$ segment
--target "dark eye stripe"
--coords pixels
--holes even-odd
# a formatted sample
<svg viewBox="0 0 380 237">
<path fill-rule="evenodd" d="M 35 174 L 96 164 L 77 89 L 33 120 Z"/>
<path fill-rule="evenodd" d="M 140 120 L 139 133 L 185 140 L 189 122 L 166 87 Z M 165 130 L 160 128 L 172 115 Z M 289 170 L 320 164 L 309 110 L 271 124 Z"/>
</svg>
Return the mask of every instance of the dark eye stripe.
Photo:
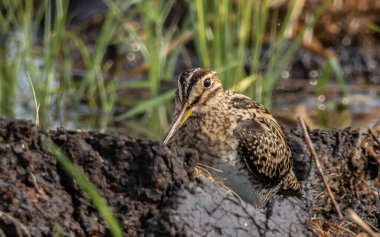
<svg viewBox="0 0 380 237">
<path fill-rule="evenodd" d="M 199 95 L 199 96 L 195 98 L 195 99 L 190 105 L 190 107 L 192 107 L 200 101 L 202 95 Z"/>
<path fill-rule="evenodd" d="M 179 86 L 178 90 L 181 90 L 181 102 L 187 99 L 187 94 L 185 94 L 186 86 L 188 84 L 187 80 L 192 77 L 196 69 L 191 69 L 184 72 L 180 75 L 179 82 Z"/>
<path fill-rule="evenodd" d="M 202 100 L 202 105 L 206 105 L 206 104 L 209 100 L 210 99 L 215 96 L 215 94 L 219 91 L 223 89 L 220 87 L 216 87 L 216 88 L 209 92 L 206 97 Z"/>
<path fill-rule="evenodd" d="M 175 94 L 176 103 L 182 103 L 181 99 L 182 101 L 182 99 L 180 95 L 179 94 L 179 90 L 177 90 Z"/>
<path fill-rule="evenodd" d="M 180 75 L 179 82 L 179 86 L 181 87 L 177 89 L 181 90 L 181 100 L 183 100 L 185 95 L 185 84 L 186 80 L 189 76 L 190 75 L 190 71 L 187 71 L 183 73 Z"/>
<path fill-rule="evenodd" d="M 198 81 L 203 79 L 206 76 L 210 74 L 210 71 L 206 70 L 196 70 L 192 76 L 191 76 L 188 87 L 186 91 L 187 91 L 187 95 L 188 97 L 193 87 Z"/>
<path fill-rule="evenodd" d="M 197 80 L 198 82 L 200 78 L 201 79 L 204 73 L 204 72 L 200 71 L 202 72 L 196 72 L 196 70 L 190 79 L 189 83 L 188 84 L 187 91 L 187 95 L 188 97 L 193 87 L 197 82 Z"/>
</svg>

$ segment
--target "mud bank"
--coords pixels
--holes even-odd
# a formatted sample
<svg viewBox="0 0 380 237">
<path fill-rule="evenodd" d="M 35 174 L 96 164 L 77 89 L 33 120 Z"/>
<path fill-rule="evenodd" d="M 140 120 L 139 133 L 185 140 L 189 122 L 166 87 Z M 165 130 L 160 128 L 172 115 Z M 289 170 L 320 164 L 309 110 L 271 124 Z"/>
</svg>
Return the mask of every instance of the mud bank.
<svg viewBox="0 0 380 237">
<path fill-rule="evenodd" d="M 198 154 L 192 150 L 171 146 L 165 146 L 158 142 L 136 139 L 126 136 L 93 132 L 68 131 L 64 129 L 48 130 L 40 127 L 29 121 L 0 119 L 0 236 L 50 236 L 56 233 L 63 232 L 65 236 L 111 236 L 102 219 L 87 197 L 72 178 L 65 173 L 56 160 L 44 147 L 41 140 L 42 135 L 48 136 L 84 171 L 106 199 L 120 222 L 126 236 L 207 236 L 308 236 L 325 233 L 336 234 L 358 233 L 362 231 L 349 218 L 346 213 L 347 208 L 351 208 L 367 223 L 379 229 L 379 211 L 376 207 L 380 153 L 379 130 L 363 131 L 344 129 L 325 130 L 321 129 L 310 131 L 310 135 L 321 161 L 322 166 L 331 189 L 344 216 L 343 220 L 339 219 L 309 153 L 302 130 L 298 127 L 286 130 L 286 135 L 294 155 L 294 167 L 298 177 L 302 182 L 305 197 L 299 198 L 278 195 L 265 210 L 259 211 L 243 202 L 206 178 L 198 176 L 195 170 Z"/>
</svg>

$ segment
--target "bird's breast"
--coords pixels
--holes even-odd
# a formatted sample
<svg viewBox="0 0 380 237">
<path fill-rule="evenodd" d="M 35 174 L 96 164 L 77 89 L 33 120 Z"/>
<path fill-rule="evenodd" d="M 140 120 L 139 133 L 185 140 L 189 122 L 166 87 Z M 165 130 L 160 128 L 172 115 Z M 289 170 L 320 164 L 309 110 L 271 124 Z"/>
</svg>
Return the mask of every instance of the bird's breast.
<svg viewBox="0 0 380 237">
<path fill-rule="evenodd" d="M 257 189 L 261 189 L 252 180 L 252 178 L 243 161 L 239 158 L 237 150 L 238 142 L 237 138 L 233 135 L 233 131 L 241 120 L 247 119 L 249 115 L 240 115 L 229 112 L 229 114 L 223 113 L 223 111 L 215 109 L 208 113 L 201 116 L 190 117 L 188 120 L 173 138 L 173 143 L 185 147 L 193 148 L 198 151 L 200 158 L 199 163 L 205 165 L 213 176 L 222 178 L 226 186 L 229 187 L 245 201 L 254 204 L 259 202 Z"/>
<path fill-rule="evenodd" d="M 194 130 L 193 138 L 191 142 L 192 143 L 197 145 L 193 147 L 198 150 L 201 157 L 201 161 L 207 162 L 209 160 L 205 157 L 211 156 L 213 159 L 217 159 L 227 160 L 234 163 L 237 156 L 237 149 L 236 149 L 238 142 L 233 133 L 234 124 L 230 119 L 225 117 L 217 119 L 215 115 L 208 119 L 207 118 L 200 121 L 194 121 L 198 124 L 192 127 L 199 127 Z M 206 154 L 203 157 L 202 154 Z"/>
</svg>

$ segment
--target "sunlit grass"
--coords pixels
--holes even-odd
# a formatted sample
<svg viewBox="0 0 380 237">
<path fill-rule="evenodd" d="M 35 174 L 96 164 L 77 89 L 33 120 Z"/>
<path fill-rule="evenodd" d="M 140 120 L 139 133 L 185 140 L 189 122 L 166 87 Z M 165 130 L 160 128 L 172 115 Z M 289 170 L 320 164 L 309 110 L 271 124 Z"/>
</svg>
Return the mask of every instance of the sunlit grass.
<svg viewBox="0 0 380 237">
<path fill-rule="evenodd" d="M 380 26 L 379 25 L 374 23 L 369 23 L 367 27 L 375 32 L 380 33 Z"/>
<path fill-rule="evenodd" d="M 197 1 L 190 2 L 190 13 L 193 24 L 197 52 L 204 66 L 216 69 L 220 73 L 225 86 L 244 93 L 270 108 L 273 89 L 282 72 L 286 69 L 295 53 L 300 46 L 304 32 L 311 29 L 322 12 L 330 1 L 325 0 L 316 11 L 311 21 L 307 23 L 304 31 L 295 33 L 291 40 L 288 32 L 297 24 L 297 14 L 300 10 L 301 1 L 291 1 L 289 5 L 284 19 L 279 19 L 278 8 L 271 8 L 269 0 L 257 1 L 247 1 L 243 0 L 235 1 L 230 0 L 216 1 Z M 264 46 L 269 44 L 269 48 L 263 57 Z M 250 48 L 252 52 L 250 59 L 246 53 Z M 249 74 L 244 70 L 249 65 Z"/>
<path fill-rule="evenodd" d="M 127 25 L 129 34 L 130 32 L 132 42 L 139 47 L 144 58 L 147 71 L 147 82 L 135 83 L 135 86 L 149 90 L 150 97 L 147 101 L 143 101 L 124 113 L 115 118 L 117 121 L 129 118 L 129 126 L 139 133 L 154 139 L 160 138 L 164 127 L 168 126 L 167 109 L 172 107 L 168 105 L 174 96 L 174 91 L 163 92 L 161 85 L 164 80 L 172 80 L 175 67 L 181 47 L 189 35 L 188 26 L 188 22 L 186 19 L 179 28 L 177 25 L 177 19 L 172 20 L 166 27 L 164 22 L 168 19 L 168 15 L 175 1 L 151 1 L 143 0 L 137 6 L 141 15 L 141 28 L 134 28 Z M 137 129 L 144 127 L 149 129 Z M 133 119 L 137 114 L 139 117 Z"/>
<path fill-rule="evenodd" d="M 0 106 L 0 115 L 6 116 L 13 117 L 15 113 L 13 103 L 16 97 L 17 85 L 17 65 L 9 58 L 8 51 L 6 44 L 9 40 L 9 36 L 12 32 L 13 25 L 17 23 L 17 19 L 15 17 L 16 11 L 21 1 L 10 1 L 7 7 L 8 14 L 6 15 L 0 14 L 0 24 L 1 28 L 0 37 L 1 42 L 0 47 Z"/>
<path fill-rule="evenodd" d="M 2 64 L 1 75 L 1 114 L 12 117 L 17 115 L 14 108 L 24 104 L 27 109 L 33 110 L 33 104 L 28 104 L 35 97 L 39 104 L 39 116 L 41 124 L 48 126 L 66 123 L 66 111 L 76 111 L 85 98 L 88 102 L 88 110 L 95 114 L 99 114 L 93 124 L 88 124 L 85 128 L 97 127 L 102 130 L 106 129 L 112 121 L 112 114 L 116 99 L 117 83 L 112 77 L 109 83 L 105 82 L 108 71 L 102 66 L 106 48 L 117 40 L 120 33 L 120 29 L 136 15 L 136 11 L 130 8 L 138 1 L 130 1 L 126 4 L 121 1 L 108 1 L 108 5 L 112 10 L 107 14 L 94 47 L 86 44 L 79 35 L 72 34 L 67 28 L 68 0 L 56 1 L 54 5 L 50 0 L 44 0 L 36 8 L 32 1 L 25 1 L 17 0 L 2 4 L 8 9 L 0 16 L 2 27 L 8 31 L 3 31 L 5 44 L 1 46 L 0 55 L 5 59 Z M 75 81 L 75 70 L 78 69 L 72 56 L 71 52 L 75 50 L 79 52 L 84 65 L 82 81 Z M 33 93 L 24 93 L 33 90 L 25 86 L 34 85 Z M 36 44 L 36 39 L 42 39 L 40 43 Z M 73 122 L 81 126 L 79 120 Z M 123 11 L 128 11 L 129 14 L 124 15 Z"/>
<path fill-rule="evenodd" d="M 185 43 L 190 41 L 194 44 L 201 66 L 211 68 L 219 72 L 226 88 L 246 94 L 270 108 L 273 90 L 280 75 L 286 68 L 301 45 L 304 34 L 313 27 L 318 17 L 330 1 L 325 0 L 306 24 L 303 31 L 297 32 L 290 38 L 288 31 L 295 27 L 300 0 L 290 2 L 284 15 L 280 16 L 278 9 L 270 7 L 270 0 L 256 1 L 239 0 L 205 1 L 198 0 L 186 2 L 189 12 L 178 25 L 178 18 L 169 17 L 169 13 L 176 1 L 163 1 L 136 0 L 126 2 L 121 0 L 105 1 L 109 9 L 100 28 L 94 45 L 90 45 L 81 37 L 68 29 L 68 0 L 59 0 L 53 5 L 51 1 L 45 0 L 38 5 L 34 5 L 29 1 L 16 0 L 2 3 L 6 9 L 0 16 L 0 24 L 3 30 L 0 36 L 7 43 L 0 46 L 0 57 L 3 62 L 0 66 L 0 109 L 1 115 L 12 117 L 22 115 L 14 109 L 23 104 L 24 110 L 38 111 L 40 123 L 46 126 L 73 124 L 77 127 L 105 130 L 116 122 L 131 129 L 138 134 L 150 138 L 159 139 L 167 128 L 171 118 L 174 92 L 162 87 L 165 82 L 173 79 L 179 55 Z M 132 45 L 136 46 L 143 60 L 139 74 L 126 78 L 119 76 L 121 69 L 117 62 L 104 62 L 109 45 L 114 45 L 123 53 Z M 330 65 L 341 86 L 345 87 L 344 79 L 337 61 L 330 60 Z M 144 91 L 148 94 L 139 98 L 119 95 L 126 89 L 134 89 Z M 73 51 L 79 52 L 82 67 L 76 65 L 78 58 L 73 58 Z M 88 114 L 90 119 L 85 121 L 80 116 L 84 113 Z M 35 119 L 34 113 L 30 112 L 30 117 L 22 118 Z M 81 71 L 79 79 L 75 79 L 78 70 Z M 33 95 L 38 103 L 38 108 L 34 101 Z M 85 105 L 85 111 L 79 112 Z M 116 106 L 119 112 L 115 115 Z"/>
<path fill-rule="evenodd" d="M 33 5 L 33 1 L 14 0 L 0 3 L 5 10 L 0 12 L 0 62 L 0 115 L 34 120 L 44 126 L 63 125 L 72 122 L 78 128 L 93 128 L 104 130 L 112 126 L 114 122 L 121 123 L 132 131 L 149 138 L 159 140 L 168 125 L 173 108 L 174 88 L 168 90 L 162 86 L 164 82 L 172 80 L 180 52 L 186 42 L 192 41 L 201 65 L 219 72 L 226 88 L 246 94 L 270 108 L 273 90 L 280 75 L 290 63 L 296 51 L 300 48 L 305 32 L 312 29 L 316 21 L 330 1 L 324 0 L 306 24 L 305 29 L 289 37 L 289 32 L 296 24 L 294 19 L 298 10 L 300 0 L 291 1 L 282 19 L 277 9 L 271 9 L 270 0 L 255 1 L 241 0 L 213 0 L 207 1 L 197 0 L 184 2 L 190 10 L 178 27 L 178 19 L 169 19 L 169 13 L 175 3 L 175 0 L 161 1 L 135 0 L 130 1 L 114 0 L 104 0 L 109 9 L 102 24 L 94 45 L 88 45 L 84 39 L 67 28 L 68 20 L 68 0 L 56 0 L 54 6 L 50 0 L 44 0 L 38 5 Z M 68 172 L 91 197 L 95 205 L 100 205 L 99 210 L 116 236 L 120 234 L 120 228 L 94 186 L 56 147 L 47 141 L 49 149 Z M 143 59 L 143 65 L 138 65 L 142 72 L 132 78 L 119 78 L 120 67 L 111 73 L 110 66 L 104 60 L 109 45 L 114 45 L 123 52 L 131 45 L 136 45 Z M 315 93 L 322 94 L 331 76 L 334 72 L 340 86 L 347 93 L 343 73 L 336 58 L 332 58 L 327 61 Z M 121 96 L 118 93 L 126 88 L 147 91 L 149 96 L 138 98 L 132 98 L 127 95 Z M 91 116 L 89 122 L 83 123 L 79 117 L 80 109 L 83 104 Z M 72 51 L 78 51 L 83 67 L 77 67 Z M 21 106 L 30 114 L 23 116 L 15 110 Z M 326 115 L 321 112 L 321 120 L 325 125 L 330 126 Z M 115 106 L 123 107 L 124 111 L 115 116 Z M 77 69 L 83 72 L 79 79 L 75 79 Z M 379 26 L 371 25 L 371 29 L 379 31 Z"/>
<path fill-rule="evenodd" d="M 16 74 L 16 70 L 13 64 L 8 58 L 7 54 L 6 49 L 3 44 L 0 47 L 0 79 L 1 77 L 0 84 L 0 115 L 6 116 L 13 117 L 14 115 L 13 101 L 15 100 L 16 92 L 16 81 L 17 83 Z"/>
<path fill-rule="evenodd" d="M 198 56 L 201 60 L 202 66 L 214 69 L 219 72 L 226 88 L 230 88 L 234 86 L 246 77 L 244 70 L 246 59 L 246 54 L 248 46 L 248 41 L 250 36 L 252 11 L 254 1 L 233 1 L 229 0 L 217 1 L 207 1 L 197 0 L 189 2 L 190 15 L 194 32 L 194 40 Z"/>
</svg>

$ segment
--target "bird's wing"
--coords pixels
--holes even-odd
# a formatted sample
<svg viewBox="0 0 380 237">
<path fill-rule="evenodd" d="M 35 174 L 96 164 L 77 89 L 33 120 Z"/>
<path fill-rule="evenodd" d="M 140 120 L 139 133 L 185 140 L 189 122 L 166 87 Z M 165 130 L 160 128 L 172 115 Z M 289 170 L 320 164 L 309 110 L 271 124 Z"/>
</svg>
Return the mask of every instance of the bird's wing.
<svg viewBox="0 0 380 237">
<path fill-rule="evenodd" d="M 233 132 L 234 136 L 238 139 L 238 154 L 240 158 L 246 165 L 251 174 L 259 181 L 263 181 L 264 183 L 276 185 L 287 175 L 291 167 L 291 152 L 285 141 L 281 128 L 271 115 L 267 112 L 262 115 L 253 118 L 249 120 L 245 120 L 239 123 Z"/>
</svg>

